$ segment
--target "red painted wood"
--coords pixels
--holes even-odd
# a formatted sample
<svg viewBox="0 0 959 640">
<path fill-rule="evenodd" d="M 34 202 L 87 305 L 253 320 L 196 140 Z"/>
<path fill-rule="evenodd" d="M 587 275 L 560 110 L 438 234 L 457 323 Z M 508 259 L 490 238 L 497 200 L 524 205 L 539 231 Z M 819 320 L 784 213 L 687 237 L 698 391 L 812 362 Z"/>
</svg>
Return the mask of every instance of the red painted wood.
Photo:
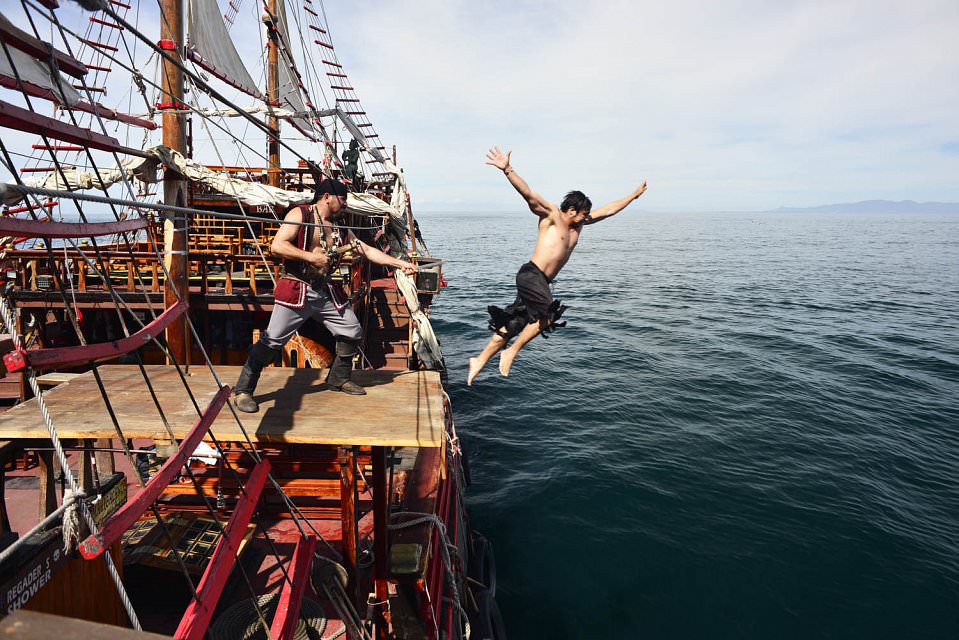
<svg viewBox="0 0 959 640">
<path fill-rule="evenodd" d="M 251 88 L 242 85 L 226 74 L 219 70 L 197 53 L 189 49 L 185 50 L 185 56 L 216 77 L 233 87 L 249 95 L 259 98 L 262 94 L 255 90 L 251 92 Z"/>
<path fill-rule="evenodd" d="M 53 201 L 48 201 L 39 205 L 27 205 L 18 207 L 10 208 L 2 212 L 4 216 L 17 214 L 35 210 L 38 209 L 45 209 L 49 210 L 54 208 L 59 205 L 59 202 Z M 45 213 L 40 215 L 46 215 Z"/>
<path fill-rule="evenodd" d="M 313 555 L 317 540 L 315 535 L 311 534 L 298 541 L 291 563 L 292 568 L 289 572 L 289 581 L 284 582 L 280 598 L 270 631 L 270 636 L 275 640 L 293 640 L 300 612 L 302 600 L 306 587 L 309 582 Z"/>
<path fill-rule="evenodd" d="M 152 156 L 142 150 L 123 146 L 116 139 L 68 124 L 49 117 L 38 114 L 0 100 L 0 126 L 32 133 L 43 130 L 46 136 L 61 141 L 83 145 L 96 149 L 107 151 L 111 151 L 148 158 Z"/>
<path fill-rule="evenodd" d="M 253 470 L 245 486 L 245 494 L 241 496 L 225 529 L 197 589 L 197 598 L 190 603 L 173 637 L 183 640 L 203 640 L 223 589 L 236 561 L 240 543 L 252 516 L 270 470 L 270 462 L 264 459 Z"/>
<path fill-rule="evenodd" d="M 157 129 L 158 125 L 149 120 L 115 111 L 98 103 L 92 104 L 85 101 L 79 101 L 72 105 L 62 103 L 62 98 L 52 90 L 26 81 L 19 81 L 13 76 L 0 73 L 0 86 L 10 89 L 19 90 L 32 97 L 36 97 L 54 102 L 65 109 L 82 112 L 96 114 L 103 118 L 117 121 L 151 130 Z M 85 87 L 92 92 L 104 92 L 105 89 L 94 87 Z M 78 89 L 83 89 L 83 85 L 72 85 Z M 70 126 L 64 122 L 63 126 Z"/>
<path fill-rule="evenodd" d="M 92 22 L 111 28 L 123 31 L 125 29 L 123 27 L 115 23 L 106 21 L 102 19 L 96 18 L 91 16 L 89 19 Z"/>
<path fill-rule="evenodd" d="M 78 38 L 78 40 L 92 47 L 96 48 L 103 49 L 115 52 L 119 51 L 119 48 L 111 45 L 90 39 L 82 38 Z"/>
<path fill-rule="evenodd" d="M 37 59 L 46 64 L 51 55 L 56 62 L 59 70 L 72 76 L 79 78 L 83 77 L 87 72 L 86 66 L 72 57 L 55 49 L 49 44 L 38 39 L 17 27 L 5 19 L 0 19 L 0 40 Z"/>
<path fill-rule="evenodd" d="M 84 147 L 72 145 L 56 145 L 34 144 L 30 146 L 35 150 L 54 151 L 83 151 Z"/>
<path fill-rule="evenodd" d="M 108 519 L 97 536 L 91 535 L 79 545 L 81 555 L 87 559 L 94 559 L 100 555 L 123 535 L 125 531 L 137 521 L 175 477 L 206 434 L 225 403 L 231 391 L 230 386 L 224 386 L 219 390 L 186 437 L 181 442 L 177 453 L 170 457 L 142 490 Z"/>
<path fill-rule="evenodd" d="M 72 238 L 100 236 L 135 231 L 147 228 L 150 224 L 149 220 L 142 218 L 135 218 L 117 222 L 90 223 L 42 222 L 27 219 L 13 218 L 0 218 L 0 235 L 15 235 L 19 237 Z"/>
<path fill-rule="evenodd" d="M 64 105 L 69 109 L 98 115 L 104 118 L 117 121 L 151 130 L 156 130 L 159 126 L 152 121 L 113 110 L 99 103 L 92 104 L 85 101 L 80 101 L 73 105 Z"/>
<path fill-rule="evenodd" d="M 182 301 L 164 311 L 161 315 L 138 331 L 130 336 L 113 342 L 90 344 L 81 346 L 49 348 L 26 351 L 21 349 L 9 352 L 3 358 L 7 371 L 12 372 L 22 370 L 28 366 L 36 370 L 40 370 L 92 362 L 129 353 L 141 347 L 152 338 L 161 334 L 166 327 L 188 310 L 188 304 Z"/>
<path fill-rule="evenodd" d="M 52 90 L 23 80 L 18 81 L 16 77 L 8 74 L 0 74 L 0 86 L 10 89 L 22 91 L 26 95 L 56 102 L 60 102 L 58 98 Z"/>
</svg>

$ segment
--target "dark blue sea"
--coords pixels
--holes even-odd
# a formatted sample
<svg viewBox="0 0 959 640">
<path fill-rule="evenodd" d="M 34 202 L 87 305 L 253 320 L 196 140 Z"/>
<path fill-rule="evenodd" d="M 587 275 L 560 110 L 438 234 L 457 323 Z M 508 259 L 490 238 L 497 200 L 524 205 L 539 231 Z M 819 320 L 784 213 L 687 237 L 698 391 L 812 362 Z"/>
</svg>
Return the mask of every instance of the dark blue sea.
<svg viewBox="0 0 959 640">
<path fill-rule="evenodd" d="M 520 208 L 509 214 L 420 214 L 421 225 L 433 255 L 446 258 L 445 274 L 450 283 L 432 310 L 447 359 L 457 428 L 468 453 L 473 482 L 467 497 L 473 525 L 494 543 L 498 568 L 498 598 L 510 638 L 722 638 L 951 639 L 959 636 L 959 215 L 779 214 L 648 214 L 631 209 L 586 230 L 570 263 L 560 274 L 553 293 L 567 304 L 569 325 L 546 340 L 538 338 L 519 356 L 509 379 L 499 377 L 494 359 L 472 387 L 465 386 L 466 360 L 488 341 L 485 306 L 513 301 L 515 271 L 531 257 L 536 218 Z"/>
</svg>

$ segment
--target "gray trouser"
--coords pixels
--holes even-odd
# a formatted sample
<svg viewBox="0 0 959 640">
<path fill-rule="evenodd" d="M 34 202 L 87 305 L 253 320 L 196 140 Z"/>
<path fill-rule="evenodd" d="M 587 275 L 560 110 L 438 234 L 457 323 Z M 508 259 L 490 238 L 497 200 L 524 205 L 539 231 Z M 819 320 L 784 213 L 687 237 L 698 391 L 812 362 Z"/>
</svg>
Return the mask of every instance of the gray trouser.
<svg viewBox="0 0 959 640">
<path fill-rule="evenodd" d="M 307 287 L 305 303 L 302 308 L 294 309 L 275 303 L 268 327 L 261 335 L 259 342 L 272 349 L 278 349 L 285 345 L 296 331 L 311 317 L 321 320 L 335 338 L 356 341 L 360 340 L 362 336 L 361 326 L 349 303 L 338 310 L 332 301 L 326 286 L 317 292 L 311 287 Z"/>
</svg>

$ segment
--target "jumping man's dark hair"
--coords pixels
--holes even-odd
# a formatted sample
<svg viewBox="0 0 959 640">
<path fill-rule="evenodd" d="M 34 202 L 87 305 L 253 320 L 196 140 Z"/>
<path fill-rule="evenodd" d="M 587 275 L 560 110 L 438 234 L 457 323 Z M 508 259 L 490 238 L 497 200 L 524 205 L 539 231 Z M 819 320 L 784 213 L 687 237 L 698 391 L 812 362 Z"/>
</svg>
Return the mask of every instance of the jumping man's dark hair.
<svg viewBox="0 0 959 640">
<path fill-rule="evenodd" d="M 560 206 L 560 211 L 567 211 L 571 209 L 578 211 L 589 213 L 592 205 L 591 200 L 581 191 L 575 190 L 567 193 Z"/>
</svg>

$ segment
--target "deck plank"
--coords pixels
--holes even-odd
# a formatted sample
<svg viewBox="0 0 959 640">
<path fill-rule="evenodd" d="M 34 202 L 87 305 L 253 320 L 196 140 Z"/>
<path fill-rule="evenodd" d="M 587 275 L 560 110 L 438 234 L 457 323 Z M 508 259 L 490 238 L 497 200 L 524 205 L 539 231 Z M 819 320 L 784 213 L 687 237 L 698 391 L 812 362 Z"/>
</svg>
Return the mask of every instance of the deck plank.
<svg viewBox="0 0 959 640">
<path fill-rule="evenodd" d="M 326 369 L 269 368 L 264 370 L 255 397 L 261 406 L 259 414 L 239 414 L 243 426 L 254 441 L 313 444 L 440 447 L 443 442 L 443 393 L 438 373 L 430 371 L 405 372 L 354 371 L 354 380 L 368 389 L 367 396 L 351 396 L 327 389 L 322 383 Z M 115 438 L 112 424 L 92 374 L 88 372 L 45 392 L 44 397 L 60 438 Z M 98 369 L 125 436 L 136 438 L 165 438 L 166 431 L 137 366 L 107 365 Z M 145 366 L 161 406 L 177 438 L 183 437 L 198 417 L 174 367 L 161 365 Z M 0 413 L 0 439 L 43 438 L 48 435 L 34 399 Z M 208 368 L 196 366 L 190 368 L 189 383 L 198 404 L 204 408 L 218 390 Z M 223 410 L 211 429 L 217 440 L 240 441 L 245 438 L 231 411 Z M 224 382 L 232 385 L 241 367 L 217 367 L 217 373 Z"/>
</svg>

